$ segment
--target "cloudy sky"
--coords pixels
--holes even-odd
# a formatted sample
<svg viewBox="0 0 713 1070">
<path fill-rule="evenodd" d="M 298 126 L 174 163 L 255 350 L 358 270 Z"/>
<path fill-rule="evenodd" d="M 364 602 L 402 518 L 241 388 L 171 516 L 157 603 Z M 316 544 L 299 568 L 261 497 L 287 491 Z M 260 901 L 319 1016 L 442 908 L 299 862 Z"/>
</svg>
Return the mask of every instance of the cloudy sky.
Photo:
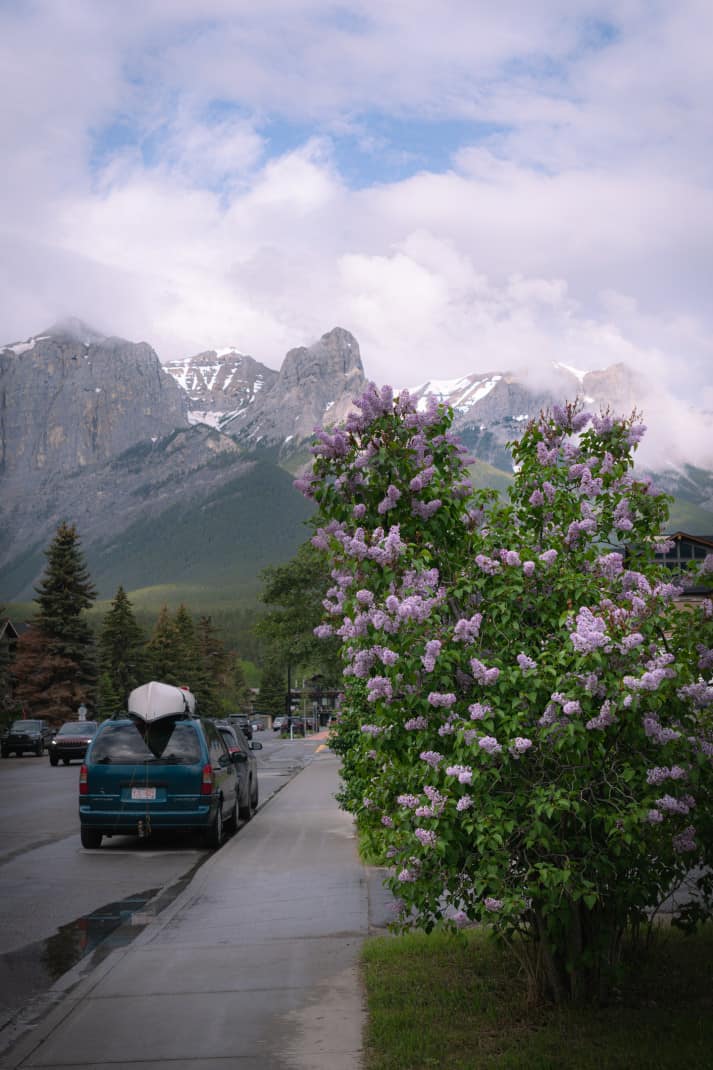
<svg viewBox="0 0 713 1070">
<path fill-rule="evenodd" d="M 24 339 L 63 315 L 76 315 L 106 332 L 151 342 L 163 360 L 231 344 L 277 369 L 288 348 L 310 343 L 337 324 L 357 335 L 368 376 L 400 385 L 491 369 L 544 368 L 559 360 L 588 370 L 624 360 L 668 391 L 713 409 L 713 195 L 713 63 L 713 5 L 707 0 L 344 0 L 1 0 L 0 5 L 0 133 L 4 150 L 0 179 L 0 342 Z"/>
</svg>

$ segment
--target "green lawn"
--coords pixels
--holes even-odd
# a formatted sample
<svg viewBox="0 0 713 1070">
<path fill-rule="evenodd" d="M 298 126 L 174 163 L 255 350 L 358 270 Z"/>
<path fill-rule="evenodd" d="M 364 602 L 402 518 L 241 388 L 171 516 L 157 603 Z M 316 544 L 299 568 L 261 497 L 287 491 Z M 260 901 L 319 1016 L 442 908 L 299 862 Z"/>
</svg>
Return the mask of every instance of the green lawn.
<svg viewBox="0 0 713 1070">
<path fill-rule="evenodd" d="M 590 1009 L 528 1005 L 526 984 L 512 955 L 495 947 L 483 931 L 472 931 L 456 936 L 443 933 L 372 938 L 365 945 L 363 963 L 368 1005 L 365 1070 L 471 1070 L 488 1067 L 528 1070 L 559 1068 L 586 1070 L 681 1068 L 692 1070 L 713 1067 L 713 925 L 702 933 L 688 938 L 670 929 L 660 929 L 652 956 L 645 964 L 635 963 L 610 1006 Z"/>
</svg>

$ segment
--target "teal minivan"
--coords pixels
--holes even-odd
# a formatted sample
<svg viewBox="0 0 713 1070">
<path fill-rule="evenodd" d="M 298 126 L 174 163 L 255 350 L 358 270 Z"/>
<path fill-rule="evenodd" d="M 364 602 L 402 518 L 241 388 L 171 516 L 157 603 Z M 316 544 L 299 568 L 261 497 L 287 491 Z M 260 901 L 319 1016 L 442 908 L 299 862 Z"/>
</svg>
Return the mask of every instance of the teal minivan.
<svg viewBox="0 0 713 1070">
<path fill-rule="evenodd" d="M 124 835 L 149 836 L 153 830 L 201 830 L 208 846 L 216 848 L 222 844 L 226 829 L 236 830 L 238 814 L 238 778 L 235 764 L 221 735 L 211 722 L 191 715 L 175 715 L 148 723 L 132 716 L 103 722 L 89 747 L 79 776 L 79 811 L 82 847 L 100 848 L 103 836 Z"/>
</svg>

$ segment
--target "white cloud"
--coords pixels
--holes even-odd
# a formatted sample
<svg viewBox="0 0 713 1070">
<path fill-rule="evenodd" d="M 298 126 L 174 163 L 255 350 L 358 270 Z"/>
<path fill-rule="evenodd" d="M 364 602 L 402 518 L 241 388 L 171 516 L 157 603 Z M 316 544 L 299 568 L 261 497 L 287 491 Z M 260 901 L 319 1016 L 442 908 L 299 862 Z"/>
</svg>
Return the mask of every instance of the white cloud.
<svg viewBox="0 0 713 1070">
<path fill-rule="evenodd" d="M 554 360 L 590 368 L 625 360 L 664 389 L 713 408 L 713 319 L 709 296 L 713 242 L 712 162 L 709 109 L 713 80 L 707 45 L 713 30 L 713 7 L 699 0 L 654 7 L 643 0 L 549 0 L 544 4 L 458 0 L 416 6 L 409 0 L 368 0 L 336 6 L 323 0 L 202 0 L 147 0 L 143 5 L 45 2 L 0 13 L 0 59 L 7 74 L 0 123 L 5 152 L 0 184 L 4 257 L 0 295 L 0 333 L 7 340 L 28 336 L 63 314 L 75 314 L 103 329 L 150 341 L 164 359 L 230 343 L 277 368 L 289 347 L 309 343 L 336 323 L 351 329 L 360 342 L 368 375 L 397 383 L 526 365 L 543 376 Z M 682 435 L 696 428 L 683 403 L 667 420 Z"/>
</svg>

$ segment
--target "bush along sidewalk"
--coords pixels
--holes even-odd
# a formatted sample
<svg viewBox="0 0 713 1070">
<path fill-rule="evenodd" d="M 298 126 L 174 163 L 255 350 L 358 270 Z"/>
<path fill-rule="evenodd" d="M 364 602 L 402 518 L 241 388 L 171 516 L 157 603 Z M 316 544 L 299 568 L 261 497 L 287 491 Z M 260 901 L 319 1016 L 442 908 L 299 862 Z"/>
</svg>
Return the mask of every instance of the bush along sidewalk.
<svg viewBox="0 0 713 1070">
<path fill-rule="evenodd" d="M 314 544 L 328 555 L 333 579 L 321 632 L 340 637 L 344 664 L 345 697 L 333 747 L 343 756 L 342 805 L 355 814 L 360 829 L 393 867 L 390 884 L 401 905 L 401 925 L 431 930 L 448 917 L 453 924 L 488 923 L 519 958 L 534 993 L 558 1003 L 605 1000 L 616 979 L 625 941 L 647 926 L 650 913 L 694 869 L 702 874 L 696 894 L 677 910 L 675 921 L 690 928 L 712 913 L 710 868 L 713 852 L 713 604 L 709 598 L 684 613 L 675 608 L 679 590 L 655 561 L 656 542 L 667 515 L 667 499 L 633 471 L 633 454 L 644 430 L 635 414 L 621 419 L 582 412 L 575 403 L 540 415 L 512 448 L 516 472 L 508 504 L 472 487 L 461 447 L 450 434 L 452 413 L 435 403 L 419 412 L 409 396 L 371 386 L 343 427 L 317 436 L 313 473 L 299 484 L 318 504 Z M 713 554 L 701 564 L 701 582 L 713 575 Z"/>
</svg>

